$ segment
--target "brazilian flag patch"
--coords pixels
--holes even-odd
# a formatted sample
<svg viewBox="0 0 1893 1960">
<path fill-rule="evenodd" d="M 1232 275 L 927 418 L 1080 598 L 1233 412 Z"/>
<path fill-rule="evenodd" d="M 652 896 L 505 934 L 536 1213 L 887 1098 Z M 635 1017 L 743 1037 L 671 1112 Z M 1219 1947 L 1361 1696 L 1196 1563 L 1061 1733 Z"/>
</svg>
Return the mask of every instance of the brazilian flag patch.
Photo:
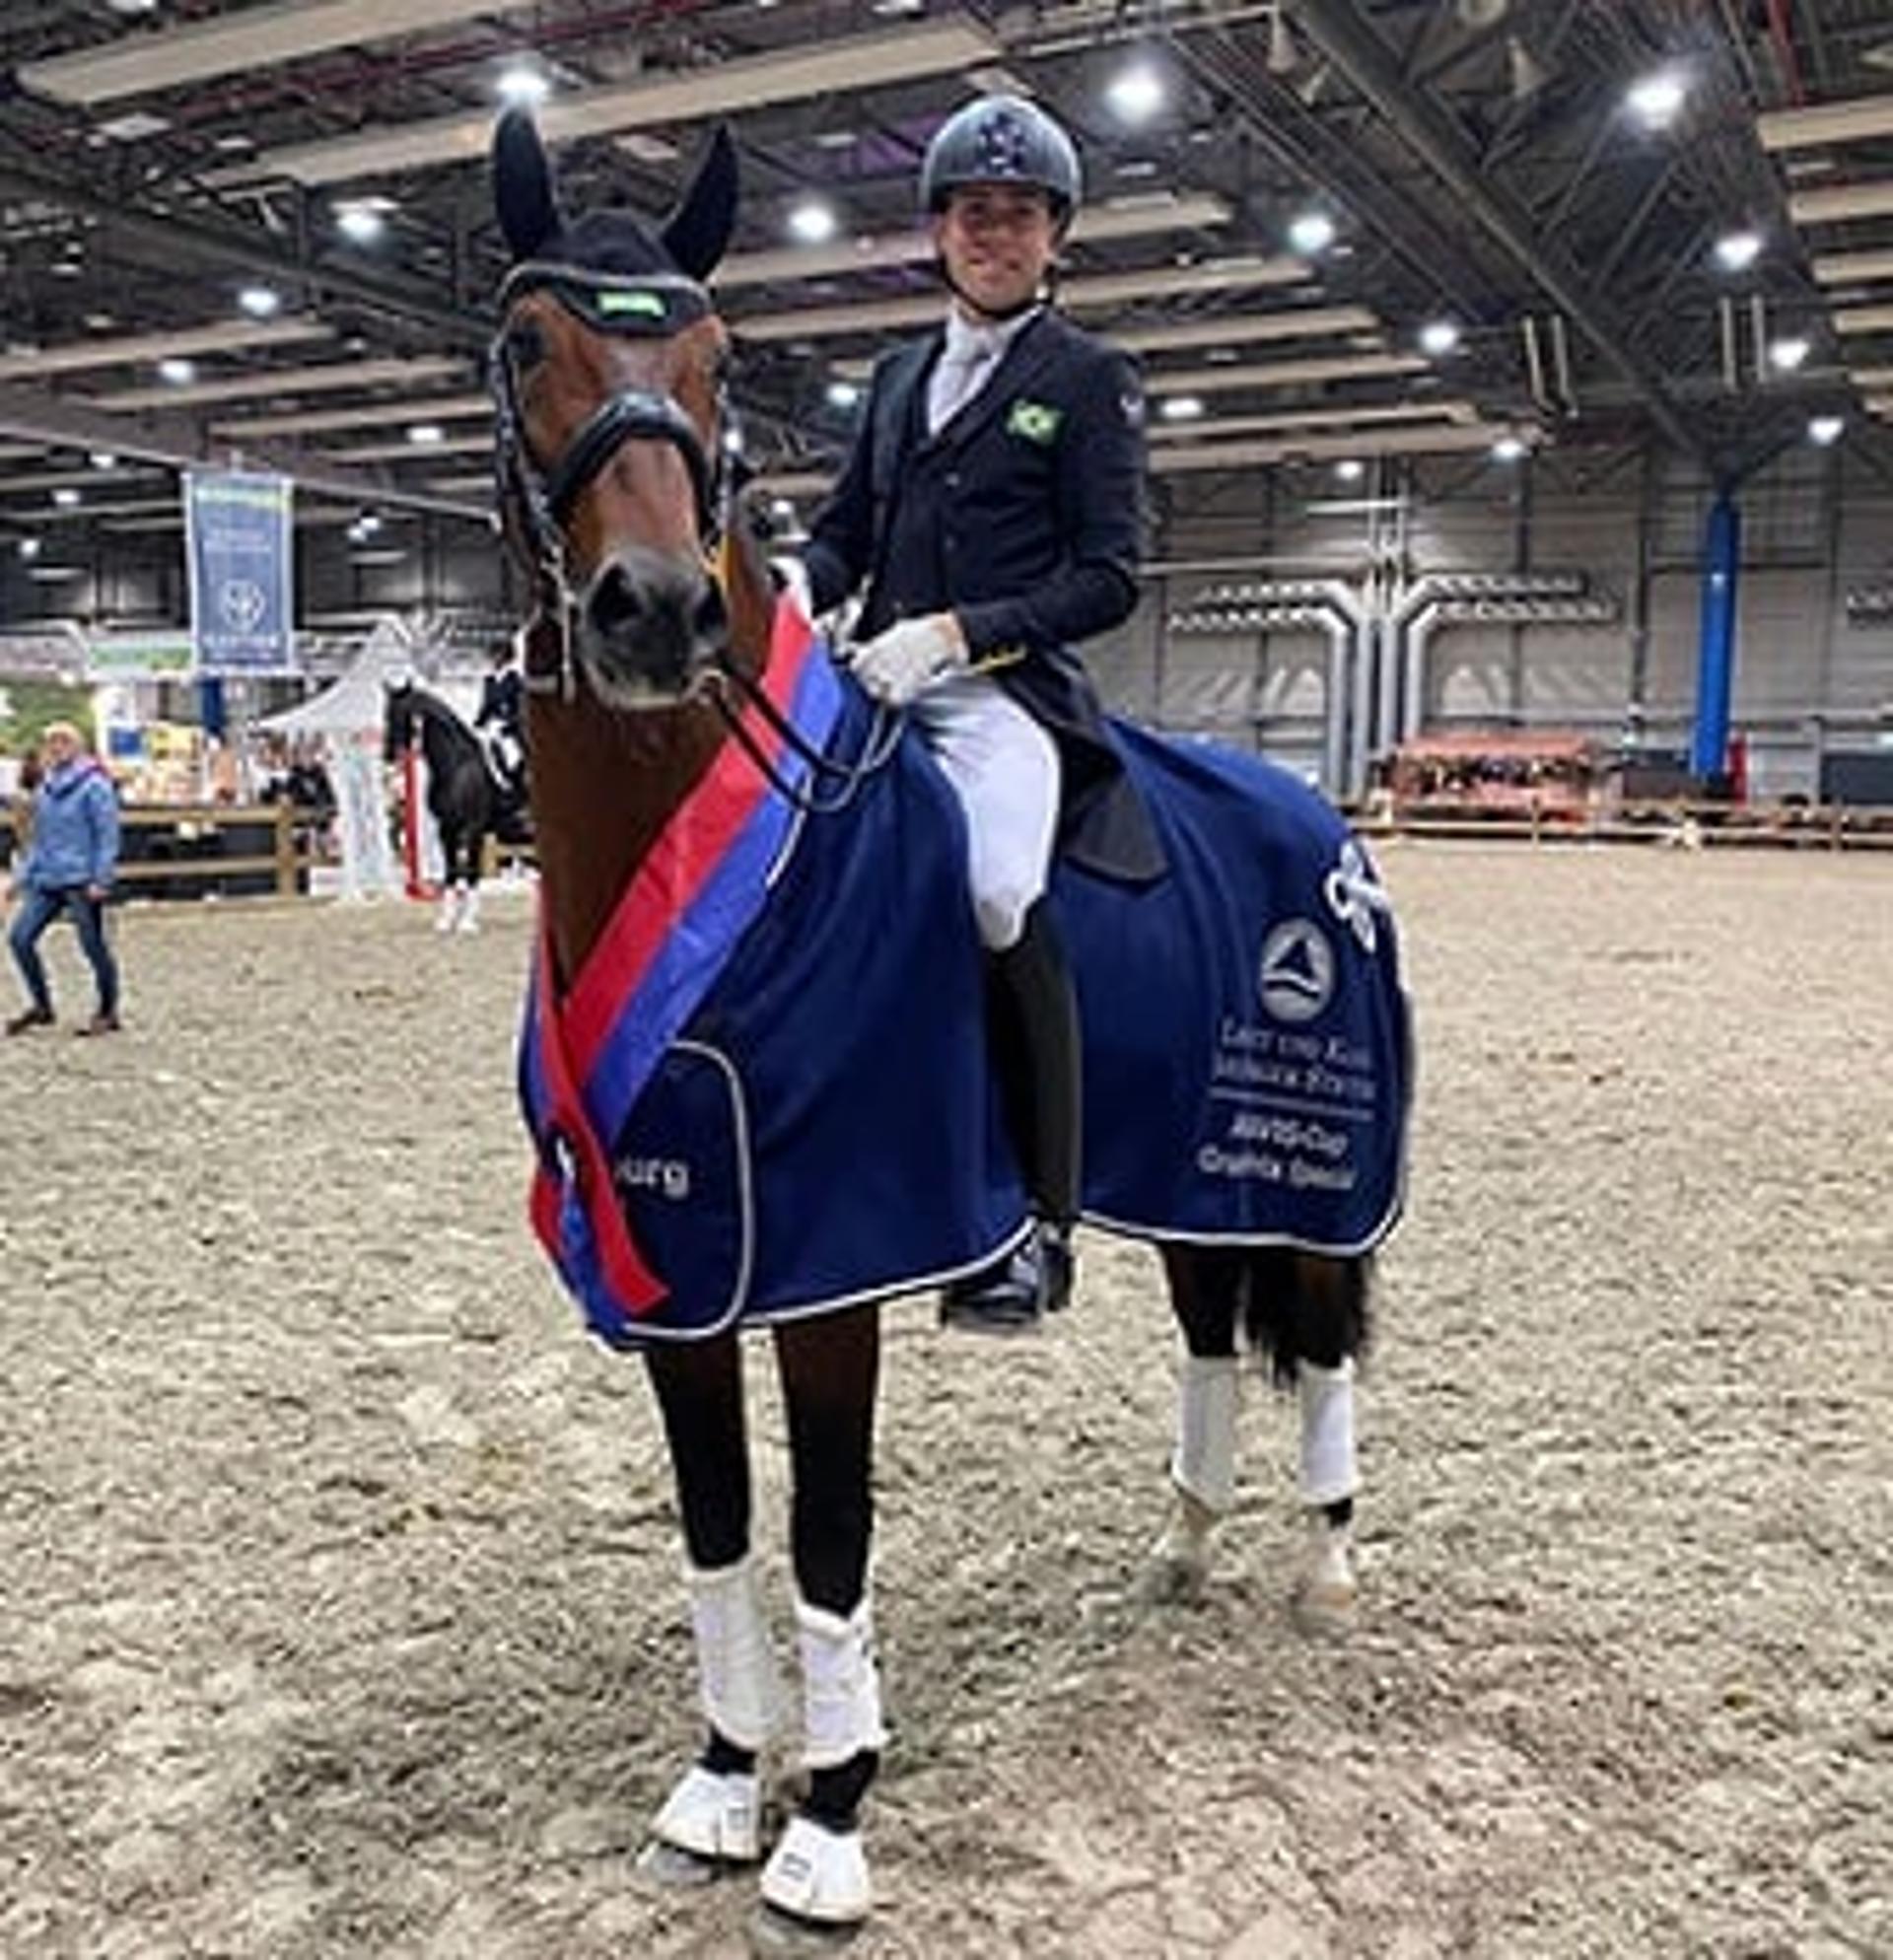
<svg viewBox="0 0 1893 1960">
<path fill-rule="evenodd" d="M 1006 425 L 1007 433 L 1041 446 L 1048 446 L 1056 440 L 1063 417 L 1063 409 L 1020 397 L 1013 402 Z"/>
</svg>

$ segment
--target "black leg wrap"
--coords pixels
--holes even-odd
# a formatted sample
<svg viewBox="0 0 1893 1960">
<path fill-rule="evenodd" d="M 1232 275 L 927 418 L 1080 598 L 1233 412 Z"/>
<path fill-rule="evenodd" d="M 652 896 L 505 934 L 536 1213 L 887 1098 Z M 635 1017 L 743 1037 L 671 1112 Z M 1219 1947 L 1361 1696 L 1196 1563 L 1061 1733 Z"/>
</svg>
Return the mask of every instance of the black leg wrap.
<svg viewBox="0 0 1893 1960">
<path fill-rule="evenodd" d="M 861 1804 L 878 1770 L 878 1751 L 862 1750 L 843 1764 L 810 1772 L 808 1796 L 801 1808 L 807 1817 L 831 1830 L 843 1832 L 855 1829 Z"/>
<path fill-rule="evenodd" d="M 701 1766 L 714 1774 L 723 1775 L 754 1771 L 758 1752 L 738 1746 L 712 1726 L 699 1759 Z"/>
</svg>

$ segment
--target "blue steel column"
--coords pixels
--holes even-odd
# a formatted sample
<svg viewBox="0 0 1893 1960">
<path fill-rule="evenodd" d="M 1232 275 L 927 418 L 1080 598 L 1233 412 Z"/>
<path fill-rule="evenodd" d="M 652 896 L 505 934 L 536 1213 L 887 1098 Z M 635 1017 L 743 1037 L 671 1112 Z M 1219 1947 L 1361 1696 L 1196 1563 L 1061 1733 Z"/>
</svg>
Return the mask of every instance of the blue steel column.
<svg viewBox="0 0 1893 1960">
<path fill-rule="evenodd" d="M 1740 515 L 1730 496 L 1720 494 L 1710 511 L 1705 535 L 1696 712 L 1690 761 L 1692 774 L 1699 782 L 1725 769 L 1731 701 L 1740 547 Z"/>
</svg>

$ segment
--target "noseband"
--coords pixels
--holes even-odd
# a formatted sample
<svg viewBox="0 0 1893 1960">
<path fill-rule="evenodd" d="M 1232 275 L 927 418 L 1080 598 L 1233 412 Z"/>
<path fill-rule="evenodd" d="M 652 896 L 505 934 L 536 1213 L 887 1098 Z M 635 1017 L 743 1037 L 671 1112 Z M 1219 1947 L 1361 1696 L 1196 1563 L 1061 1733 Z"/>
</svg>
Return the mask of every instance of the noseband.
<svg viewBox="0 0 1893 1960">
<path fill-rule="evenodd" d="M 733 484 L 721 448 L 713 457 L 684 408 L 670 393 L 631 387 L 610 394 L 585 421 L 547 467 L 536 465 L 526 442 L 518 377 L 503 324 L 490 352 L 489 381 L 496 408 L 496 461 L 500 498 L 518 511 L 538 585 L 541 608 L 550 610 L 559 625 L 560 666 L 557 676 L 526 672 L 524 683 L 534 692 L 556 686 L 568 700 L 574 691 L 573 623 L 578 604 L 567 571 L 564 525 L 580 497 L 627 441 L 667 442 L 682 458 L 692 481 L 699 539 L 708 553 L 722 534 Z M 511 271 L 499 293 L 502 320 L 522 296 L 547 292 L 565 312 L 591 330 L 618 337 L 667 339 L 711 315 L 712 304 L 704 286 L 678 273 L 620 276 L 542 261 L 525 261 Z"/>
</svg>

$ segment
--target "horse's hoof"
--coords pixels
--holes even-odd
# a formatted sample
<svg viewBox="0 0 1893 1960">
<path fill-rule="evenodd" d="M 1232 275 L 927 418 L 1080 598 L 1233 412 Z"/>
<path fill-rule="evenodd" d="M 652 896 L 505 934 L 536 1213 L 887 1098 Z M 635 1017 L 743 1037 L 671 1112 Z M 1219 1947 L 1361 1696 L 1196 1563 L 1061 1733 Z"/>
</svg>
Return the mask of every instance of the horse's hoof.
<svg viewBox="0 0 1893 1960">
<path fill-rule="evenodd" d="M 1347 1633 L 1357 1620 L 1358 1588 L 1346 1542 L 1330 1542 L 1315 1549 L 1291 1597 L 1291 1612 L 1303 1634 L 1332 1637 Z"/>
<path fill-rule="evenodd" d="M 1200 1558 L 1159 1548 L 1147 1562 L 1137 1587 L 1139 1603 L 1157 1607 L 1192 1606 L 1201 1602 L 1208 1583 L 1208 1564 Z"/>
<path fill-rule="evenodd" d="M 760 1901 L 755 1924 L 784 1938 L 806 1932 L 830 1945 L 865 1923 L 872 1906 L 872 1888 L 860 1830 L 832 1830 L 800 1813 L 791 1819 L 760 1875 Z M 818 1950 L 806 1947 L 778 1946 L 776 1952 Z"/>
<path fill-rule="evenodd" d="M 866 1922 L 813 1922 L 764 1902 L 759 1902 L 750 1917 L 747 1929 L 749 1950 L 761 1960 L 807 1960 L 834 1953 L 854 1941 Z"/>
<path fill-rule="evenodd" d="M 639 1875 L 655 1886 L 666 1890 L 681 1890 L 708 1886 L 736 1868 L 731 1861 L 703 1855 L 658 1840 L 647 1841 L 638 1855 L 634 1865 Z"/>
<path fill-rule="evenodd" d="M 715 1772 L 698 1763 L 689 1766 L 650 1823 L 651 1850 L 673 1852 L 715 1869 L 756 1861 L 761 1856 L 761 1807 L 759 1780 L 753 1771 Z"/>
</svg>

